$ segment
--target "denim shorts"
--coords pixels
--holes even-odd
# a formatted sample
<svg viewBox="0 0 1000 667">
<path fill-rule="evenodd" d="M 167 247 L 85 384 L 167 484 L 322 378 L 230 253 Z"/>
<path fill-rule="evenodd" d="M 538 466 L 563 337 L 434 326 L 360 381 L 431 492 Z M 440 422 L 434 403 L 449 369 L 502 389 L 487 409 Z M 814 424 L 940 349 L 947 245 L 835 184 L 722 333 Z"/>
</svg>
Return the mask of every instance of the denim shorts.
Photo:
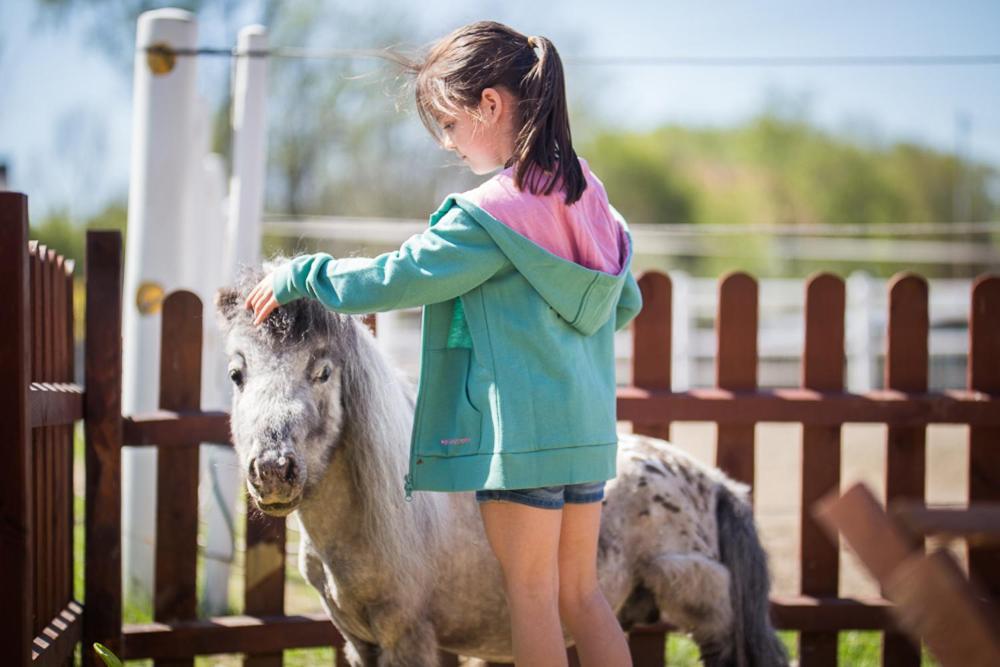
<svg viewBox="0 0 1000 667">
<path fill-rule="evenodd" d="M 518 489 L 487 489 L 475 491 L 476 502 L 482 502 L 488 500 L 505 500 L 535 507 L 551 509 L 561 509 L 565 502 L 574 503 L 588 503 L 603 500 L 604 494 L 605 480 L 575 484 Z"/>
</svg>

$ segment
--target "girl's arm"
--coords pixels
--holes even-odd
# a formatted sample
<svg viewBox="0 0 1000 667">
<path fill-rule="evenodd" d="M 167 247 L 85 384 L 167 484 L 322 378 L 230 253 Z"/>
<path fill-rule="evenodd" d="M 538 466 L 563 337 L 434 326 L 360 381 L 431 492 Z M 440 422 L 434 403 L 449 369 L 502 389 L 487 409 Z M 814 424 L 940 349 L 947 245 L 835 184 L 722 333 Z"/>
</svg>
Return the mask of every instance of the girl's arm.
<svg viewBox="0 0 1000 667">
<path fill-rule="evenodd" d="M 616 308 L 616 319 L 615 330 L 618 331 L 627 325 L 640 311 L 643 303 L 641 293 L 634 277 L 630 270 L 622 289 Z"/>
<path fill-rule="evenodd" d="M 422 233 L 413 235 L 398 249 L 370 258 L 353 257 L 336 259 L 325 252 L 299 256 L 276 268 L 271 275 L 270 285 L 277 305 L 282 305 L 300 297 L 316 298 L 328 308 L 341 313 L 363 313 L 387 311 L 439 302 L 464 294 L 492 276 L 509 260 L 484 229 L 456 205 Z"/>
</svg>

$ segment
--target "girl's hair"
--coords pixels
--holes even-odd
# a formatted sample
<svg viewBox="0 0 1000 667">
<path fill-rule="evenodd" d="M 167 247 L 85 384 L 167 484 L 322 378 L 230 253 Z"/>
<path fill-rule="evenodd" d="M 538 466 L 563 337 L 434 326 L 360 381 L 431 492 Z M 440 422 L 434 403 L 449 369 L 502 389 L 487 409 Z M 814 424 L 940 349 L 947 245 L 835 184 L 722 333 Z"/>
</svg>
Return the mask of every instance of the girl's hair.
<svg viewBox="0 0 1000 667">
<path fill-rule="evenodd" d="M 549 194 L 561 183 L 567 205 L 578 201 L 588 185 L 571 142 L 562 63 L 554 45 L 546 37 L 528 37 L 498 22 L 480 21 L 459 28 L 431 45 L 425 57 L 415 60 L 393 58 L 415 76 L 416 107 L 422 122 L 440 144 L 442 137 L 437 118 L 441 113 L 452 115 L 460 109 L 477 111 L 484 88 L 502 86 L 517 98 L 514 121 L 515 135 L 514 154 L 506 166 L 515 165 L 515 185 L 521 190 L 527 189 L 534 194 Z M 543 183 L 540 178 L 542 172 L 549 175 Z"/>
</svg>

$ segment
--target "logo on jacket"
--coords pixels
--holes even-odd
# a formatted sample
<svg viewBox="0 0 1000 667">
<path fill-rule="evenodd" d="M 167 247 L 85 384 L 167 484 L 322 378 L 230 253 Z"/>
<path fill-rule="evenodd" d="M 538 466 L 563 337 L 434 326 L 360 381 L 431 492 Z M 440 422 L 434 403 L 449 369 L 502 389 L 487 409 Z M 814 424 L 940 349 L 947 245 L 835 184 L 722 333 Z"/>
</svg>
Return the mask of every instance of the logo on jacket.
<svg viewBox="0 0 1000 667">
<path fill-rule="evenodd" d="M 468 437 L 464 437 L 462 438 L 441 439 L 440 442 L 443 445 L 451 445 L 464 444 L 469 442 L 472 439 Z"/>
</svg>

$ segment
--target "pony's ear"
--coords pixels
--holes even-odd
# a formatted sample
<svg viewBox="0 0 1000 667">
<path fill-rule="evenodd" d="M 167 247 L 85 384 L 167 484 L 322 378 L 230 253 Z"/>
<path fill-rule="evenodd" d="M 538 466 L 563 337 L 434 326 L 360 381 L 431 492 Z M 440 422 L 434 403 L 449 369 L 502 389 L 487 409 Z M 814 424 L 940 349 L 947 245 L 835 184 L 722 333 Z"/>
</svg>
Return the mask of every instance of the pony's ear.
<svg viewBox="0 0 1000 667">
<path fill-rule="evenodd" d="M 217 290 L 214 296 L 214 302 L 216 309 L 217 324 L 224 330 L 228 330 L 232 325 L 234 318 L 238 315 L 243 308 L 244 300 L 236 289 L 229 287 L 222 287 Z"/>
</svg>

